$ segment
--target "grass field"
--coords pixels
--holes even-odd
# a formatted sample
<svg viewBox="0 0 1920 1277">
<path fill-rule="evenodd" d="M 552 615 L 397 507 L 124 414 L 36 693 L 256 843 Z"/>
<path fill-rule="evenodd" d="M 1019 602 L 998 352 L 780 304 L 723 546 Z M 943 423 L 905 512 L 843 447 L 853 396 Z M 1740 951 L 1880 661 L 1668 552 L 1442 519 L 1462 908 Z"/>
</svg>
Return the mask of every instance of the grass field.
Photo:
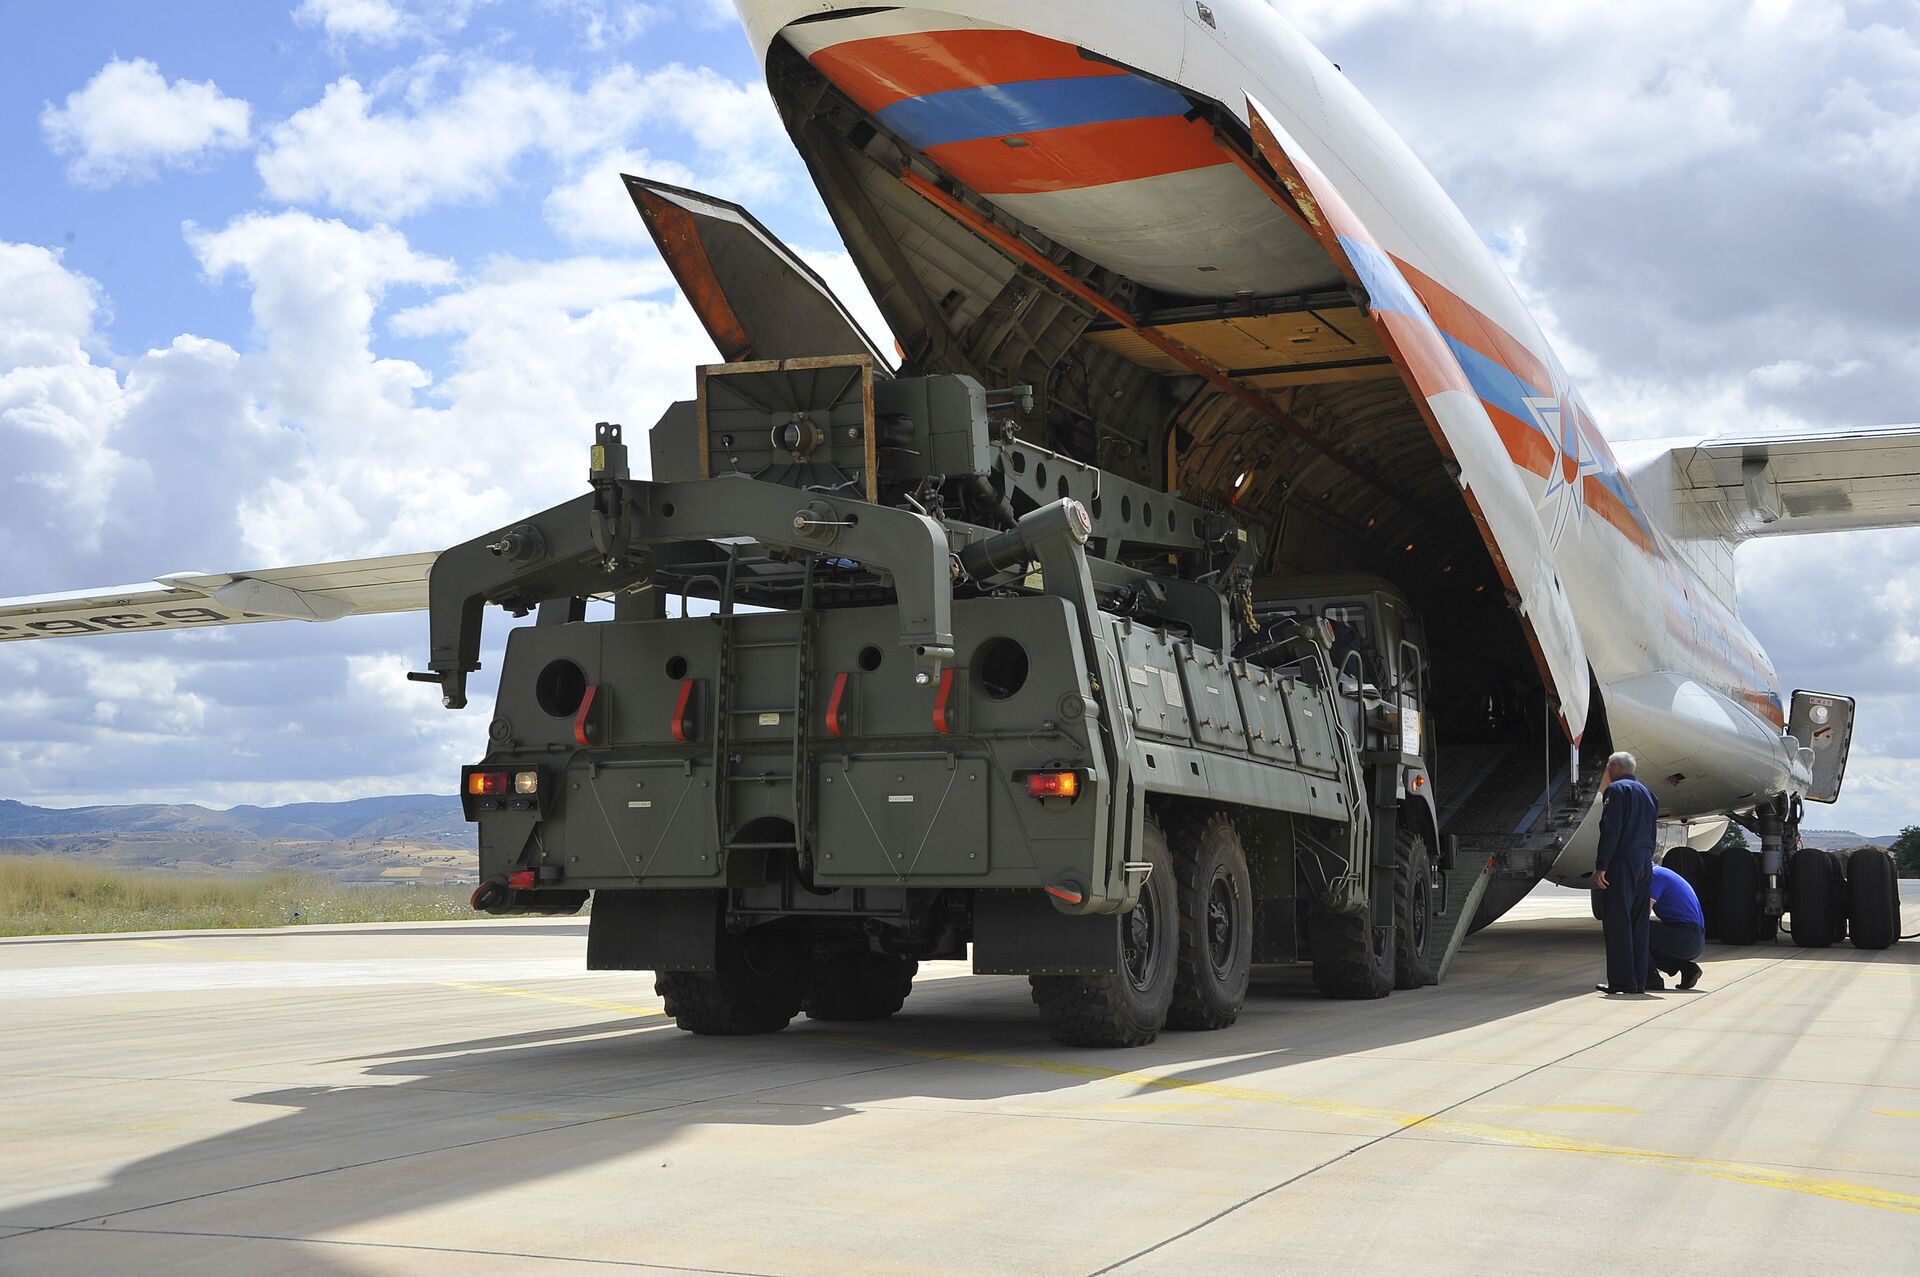
<svg viewBox="0 0 1920 1277">
<path fill-rule="evenodd" d="M 274 927 L 288 925 L 472 919 L 467 887 L 428 885 L 345 885 L 318 876 L 282 873 L 240 878 L 187 877 L 104 868 L 51 858 L 0 856 L 0 936 L 136 931 Z"/>
</svg>

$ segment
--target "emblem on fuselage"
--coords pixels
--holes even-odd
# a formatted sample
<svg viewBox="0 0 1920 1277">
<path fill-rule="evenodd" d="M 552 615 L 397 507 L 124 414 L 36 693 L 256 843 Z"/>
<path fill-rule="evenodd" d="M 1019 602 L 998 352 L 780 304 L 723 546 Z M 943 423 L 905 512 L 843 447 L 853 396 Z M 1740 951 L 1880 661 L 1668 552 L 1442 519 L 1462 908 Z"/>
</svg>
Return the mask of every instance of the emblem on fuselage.
<svg viewBox="0 0 1920 1277">
<path fill-rule="evenodd" d="M 1554 454 L 1546 479 L 1546 484 L 1536 506 L 1543 525 L 1548 531 L 1551 547 L 1557 551 L 1568 528 L 1584 517 L 1586 479 L 1601 470 L 1601 465 L 1579 430 L 1576 415 L 1569 410 L 1564 397 L 1529 397 L 1522 400 L 1535 424 L 1553 443 Z"/>
</svg>

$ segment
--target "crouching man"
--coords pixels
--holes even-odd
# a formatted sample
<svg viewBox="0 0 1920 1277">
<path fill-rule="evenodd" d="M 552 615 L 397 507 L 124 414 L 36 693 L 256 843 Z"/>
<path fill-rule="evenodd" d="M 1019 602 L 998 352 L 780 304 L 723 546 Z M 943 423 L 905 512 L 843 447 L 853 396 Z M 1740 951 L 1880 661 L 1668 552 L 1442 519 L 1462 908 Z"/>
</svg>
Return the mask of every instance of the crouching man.
<svg viewBox="0 0 1920 1277">
<path fill-rule="evenodd" d="M 1652 966 L 1660 973 L 1679 976 L 1679 989 L 1691 990 L 1698 984 L 1703 972 L 1696 960 L 1703 953 L 1706 941 L 1703 912 L 1696 893 L 1682 876 L 1657 864 L 1653 867 L 1650 891 L 1653 919 L 1650 924 L 1649 945 Z M 1648 982 L 1650 990 L 1666 987 L 1657 975 Z"/>
</svg>

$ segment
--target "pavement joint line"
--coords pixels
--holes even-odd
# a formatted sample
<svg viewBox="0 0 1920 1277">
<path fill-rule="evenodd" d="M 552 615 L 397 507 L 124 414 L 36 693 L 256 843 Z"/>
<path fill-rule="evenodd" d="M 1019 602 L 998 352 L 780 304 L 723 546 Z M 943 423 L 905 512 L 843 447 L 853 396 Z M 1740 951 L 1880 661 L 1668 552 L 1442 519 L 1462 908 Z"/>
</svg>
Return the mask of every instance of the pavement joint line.
<svg viewBox="0 0 1920 1277">
<path fill-rule="evenodd" d="M 32 1229 L 32 1233 L 65 1230 L 122 1216 L 267 1187 L 377 1166 L 610 1122 L 629 1119 L 767 1093 L 803 1084 L 799 1082 L 783 1082 L 770 1086 L 592 1116 L 533 1129 L 507 1132 L 477 1139 L 368 1159 L 360 1162 L 322 1168 L 235 1185 L 156 1202 L 150 1202 Z M 850 1070 L 841 1077 L 883 1072 L 908 1065 L 882 1065 L 871 1068 Z M 0 1237 L 0 1244 L 15 1239 Z"/>
<path fill-rule="evenodd" d="M 1633 1162 L 1712 1178 L 1772 1188 L 1920 1216 L 1920 1196 L 1821 1176 L 1809 1176 L 1762 1166 L 1592 1143 L 1540 1132 L 1449 1120 L 1447 1114 L 1587 1052 L 1595 1050 L 1685 1008 L 1704 1004 L 1702 998 L 1677 1002 L 1598 1041 L 1582 1045 L 1556 1060 L 1548 1061 L 1380 1135 L 1294 1175 L 1148 1247 L 1094 1271 L 1089 1277 L 1099 1277 L 1155 1252 L 1313 1174 L 1398 1135 L 1421 1129 L 1477 1137 L 1493 1145 L 1567 1152 Z M 1793 961 L 1790 953 L 1737 976 L 1705 996 L 1710 996 Z M 1267 1094 L 1284 1103 L 1287 1099 L 1275 1091 Z"/>
<path fill-rule="evenodd" d="M 696 1275 L 700 1277 L 783 1277 L 779 1274 L 758 1271 L 687 1267 L 646 1261 L 466 1247 L 435 1246 L 426 1244 L 301 1237 L 285 1235 L 108 1227 L 74 1229 L 69 1226 L 55 1226 L 70 1232 L 276 1242 L 305 1245 L 525 1259 Z M 23 1233 L 0 1238 L 0 1244 L 29 1234 Z M 54 1229 L 32 1230 L 42 1232 Z"/>
</svg>

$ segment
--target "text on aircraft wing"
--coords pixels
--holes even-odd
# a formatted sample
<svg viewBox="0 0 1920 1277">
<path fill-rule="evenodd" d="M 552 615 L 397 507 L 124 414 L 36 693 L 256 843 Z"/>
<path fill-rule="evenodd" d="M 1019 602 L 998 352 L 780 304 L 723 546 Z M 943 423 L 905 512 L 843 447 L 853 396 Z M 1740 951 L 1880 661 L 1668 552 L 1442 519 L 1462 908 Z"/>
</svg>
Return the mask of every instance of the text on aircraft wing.
<svg viewBox="0 0 1920 1277">
<path fill-rule="evenodd" d="M 1552 543 L 1485 408 L 1416 293 L 1327 176 L 1257 102 L 1249 99 L 1248 108 L 1255 145 L 1279 176 L 1314 235 L 1355 284 L 1367 290 L 1373 322 L 1390 354 L 1411 387 L 1436 441 L 1459 468 L 1459 480 L 1475 524 L 1505 585 L 1518 597 L 1521 617 L 1550 690 L 1558 697 L 1568 735 L 1578 741 L 1584 729 L 1590 692 L 1587 656 L 1567 592 L 1555 566 Z"/>
<path fill-rule="evenodd" d="M 1920 524 L 1920 424 L 1817 433 L 1761 435 L 1745 438 L 1718 436 L 1672 448 L 1675 511 L 1680 534 L 1740 540 L 1760 536 L 1883 528 Z"/>
<path fill-rule="evenodd" d="M 228 574 L 173 573 L 148 584 L 0 600 L 0 642 L 144 631 L 188 629 L 289 619 L 326 622 L 343 616 L 423 610 L 427 602 L 427 574 L 438 554 L 424 553 Z"/>
<path fill-rule="evenodd" d="M 631 196 L 668 267 L 726 361 L 866 354 L 882 369 L 891 370 L 894 362 L 881 352 L 823 280 L 741 206 L 708 195 L 631 176 L 623 176 Z"/>
</svg>

